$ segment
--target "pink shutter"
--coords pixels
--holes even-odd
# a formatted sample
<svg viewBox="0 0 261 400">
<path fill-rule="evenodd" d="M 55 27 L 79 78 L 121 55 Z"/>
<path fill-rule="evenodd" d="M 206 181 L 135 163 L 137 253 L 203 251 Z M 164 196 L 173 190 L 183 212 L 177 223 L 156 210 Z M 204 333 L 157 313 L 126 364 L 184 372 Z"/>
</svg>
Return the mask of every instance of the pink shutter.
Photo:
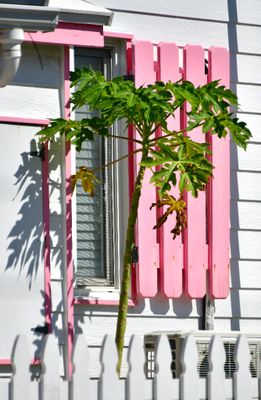
<svg viewBox="0 0 261 400">
<path fill-rule="evenodd" d="M 139 261 L 136 271 L 136 281 L 138 294 L 143 297 L 154 297 L 157 293 L 159 287 L 157 280 L 159 275 L 161 293 L 168 298 L 175 298 L 181 296 L 183 286 L 186 294 L 193 298 L 202 298 L 206 293 L 206 271 L 209 265 L 209 293 L 216 298 L 223 298 L 228 295 L 229 287 L 229 153 L 229 139 L 219 139 L 214 136 L 209 138 L 212 146 L 212 161 L 215 167 L 214 176 L 209 185 L 208 193 L 200 193 L 196 200 L 190 194 L 186 195 L 188 226 L 184 234 L 184 245 L 180 236 L 173 241 L 170 231 L 173 227 L 175 217 L 168 220 L 157 234 L 153 227 L 156 223 L 157 213 L 155 209 L 149 210 L 151 203 L 156 202 L 156 189 L 149 183 L 151 175 L 148 170 L 145 175 L 138 215 L 136 238 L 139 249 Z M 155 82 L 156 76 L 154 69 L 153 47 L 150 42 L 135 41 L 133 45 L 133 54 L 135 81 L 136 87 Z M 164 81 L 176 81 L 181 78 L 179 70 L 179 52 L 177 46 L 172 43 L 160 43 L 158 47 L 157 78 Z M 184 79 L 192 81 L 195 86 L 202 85 L 208 81 L 205 72 L 205 52 L 202 47 L 187 45 L 184 50 Z M 209 67 L 208 80 L 222 79 L 222 83 L 228 86 L 229 76 L 229 63 L 227 50 L 220 48 L 211 48 L 209 52 Z M 179 130 L 184 124 L 184 111 L 181 117 L 177 114 L 175 119 L 169 120 L 169 126 L 174 130 Z M 201 142 L 207 137 L 198 129 L 189 134 L 192 139 Z M 171 193 L 176 197 L 178 193 L 175 188 Z M 136 166 L 140 159 L 140 154 L 136 158 Z"/>
<path fill-rule="evenodd" d="M 185 260 L 185 289 L 187 294 L 192 298 L 202 298 L 206 292 L 206 271 L 208 263 L 207 255 L 208 253 L 206 241 L 206 192 L 200 192 L 198 198 L 193 198 L 188 192 L 187 197 L 187 213 L 188 225 L 185 234 L 185 242 L 184 242 L 186 253 Z M 202 85 L 206 83 L 205 66 L 205 59 L 204 50 L 201 46 L 187 45 L 184 50 L 184 78 L 192 82 L 196 86 Z M 194 141 L 202 142 L 204 139 L 201 129 L 196 129 L 188 134 Z"/>
<path fill-rule="evenodd" d="M 210 185 L 209 202 L 209 256 L 210 278 L 210 294 L 215 298 L 224 298 L 228 296 L 229 290 L 229 244 L 230 240 L 229 229 L 230 214 L 229 216 L 230 202 L 230 180 L 229 135 L 224 139 L 220 139 L 215 136 L 211 136 L 212 144 L 212 162 L 215 168 L 213 173 L 214 177 L 211 181 Z M 220 79 L 222 84 L 229 87 L 229 54 L 227 50 L 223 48 L 211 47 L 209 53 L 209 81 Z"/>
<path fill-rule="evenodd" d="M 173 228 L 175 224 L 175 214 L 173 217 L 169 217 L 162 229 L 160 233 L 160 281 L 161 291 L 167 298 L 175 298 L 181 296 L 182 292 L 183 247 L 181 235 L 174 240 L 173 241 L 173 236 L 170 232 Z M 169 80 L 175 82 L 181 79 L 181 75 L 179 71 L 179 51 L 177 46 L 173 43 L 160 43 L 158 47 L 158 60 L 159 64 L 158 79 L 166 82 Z M 180 130 L 180 113 L 176 112 L 175 118 L 170 118 L 168 122 L 168 126 L 170 130 Z M 174 197 L 177 197 L 179 193 L 177 189 L 173 189 L 171 193 Z"/>
<path fill-rule="evenodd" d="M 137 267 L 137 290 L 139 295 L 143 297 L 154 297 L 157 293 L 157 276 L 159 264 L 159 253 L 158 244 L 156 238 L 156 230 L 152 228 L 156 225 L 156 212 L 154 207 L 151 211 L 150 208 L 151 204 L 156 201 L 156 191 L 154 186 L 149 183 L 152 174 L 147 170 L 144 177 L 142 191 L 139 206 L 137 222 L 137 236 L 139 252 L 139 261 Z M 135 83 L 137 87 L 155 82 L 156 76 L 154 71 L 153 48 L 152 44 L 150 42 L 142 41 L 134 41 L 133 47 Z M 136 158 L 136 166 L 140 161 L 141 157 L 140 158 L 139 152 Z"/>
</svg>

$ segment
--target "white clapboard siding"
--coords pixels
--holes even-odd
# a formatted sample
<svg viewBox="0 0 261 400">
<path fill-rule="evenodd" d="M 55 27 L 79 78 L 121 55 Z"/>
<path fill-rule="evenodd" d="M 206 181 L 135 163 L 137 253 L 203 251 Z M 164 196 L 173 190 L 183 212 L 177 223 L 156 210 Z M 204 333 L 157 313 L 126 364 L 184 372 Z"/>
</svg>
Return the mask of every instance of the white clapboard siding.
<svg viewBox="0 0 261 400">
<path fill-rule="evenodd" d="M 140 301 L 137 306 L 133 307 L 129 307 L 128 313 L 130 319 L 138 317 L 141 317 L 141 315 L 147 318 L 153 317 L 157 314 L 157 319 L 159 322 L 161 318 L 166 319 L 171 318 L 176 316 L 181 318 L 189 315 L 192 317 L 197 317 L 201 314 L 202 308 L 201 310 L 200 302 L 194 299 L 192 300 L 185 296 L 175 299 L 175 302 L 163 299 L 159 296 L 152 300 L 145 299 L 145 301 Z M 101 305 L 99 308 L 95 307 L 91 309 L 80 306 L 76 306 L 75 315 L 90 317 L 92 315 L 100 317 L 104 317 L 104 310 Z M 106 307 L 106 316 L 110 317 L 115 316 L 115 311 L 117 311 L 117 307 L 114 309 Z"/>
<path fill-rule="evenodd" d="M 237 202 L 233 200 L 231 203 L 231 229 L 239 229 L 260 230 L 261 228 L 261 202 L 251 202 L 243 201 Z"/>
<path fill-rule="evenodd" d="M 236 54 L 236 60 L 232 62 L 232 66 L 237 67 L 231 71 L 231 79 L 234 83 L 236 81 L 244 83 L 260 84 L 261 82 L 260 72 L 261 68 L 261 60 L 260 56 L 249 55 L 241 54 Z"/>
<path fill-rule="evenodd" d="M 231 198 L 240 200 L 261 201 L 261 173 L 255 172 L 237 172 L 231 171 Z"/>
<path fill-rule="evenodd" d="M 235 289 L 231 289 L 231 294 L 227 299 L 221 300 L 218 299 L 215 301 L 216 309 L 215 317 L 219 318 L 223 317 L 228 318 L 255 318 L 261 318 L 261 311 L 260 307 L 261 297 L 261 290 L 246 289 L 242 290 Z"/>
<path fill-rule="evenodd" d="M 232 273 L 233 281 L 233 288 L 250 289 L 255 289 L 260 290 L 261 284 L 261 273 L 260 275 L 261 267 L 261 260 L 256 261 L 250 260 L 231 260 L 231 267 Z"/>
<path fill-rule="evenodd" d="M 236 88 L 236 91 L 238 98 L 240 106 L 240 109 L 242 112 L 261 113 L 261 86 L 249 85 L 238 84 Z M 261 28 L 260 30 L 260 35 L 261 33 Z"/>
<path fill-rule="evenodd" d="M 9 85 L 0 89 L 1 114 L 7 117 L 26 118 L 44 119 L 61 117 L 61 107 L 60 103 L 59 90 L 54 88 L 53 88 L 22 86 L 13 86 Z"/>
<path fill-rule="evenodd" d="M 245 114 L 241 112 L 240 112 L 237 114 L 238 118 L 239 118 L 245 122 L 250 130 L 251 130 L 253 137 L 249 140 L 252 142 L 261 142 L 261 114 Z"/>
<path fill-rule="evenodd" d="M 261 162 L 260 158 L 261 150 L 261 144 L 255 144 L 249 144 L 246 151 L 241 148 L 236 148 L 234 145 L 231 152 L 231 169 L 238 170 L 257 171 L 261 172 Z"/>
<path fill-rule="evenodd" d="M 261 231 L 240 231 L 232 230 L 231 234 L 232 258 L 242 259 L 255 260 L 261 259 L 261 248 L 260 244 L 261 238 Z"/>
<path fill-rule="evenodd" d="M 224 348 L 219 337 L 214 336 L 209 347 L 208 360 L 210 366 L 207 378 L 199 378 L 197 367 L 198 363 L 198 356 L 196 340 L 192 335 L 185 336 L 178 361 L 182 366 L 181 374 L 174 379 L 170 370 L 170 364 L 173 359 L 167 336 L 159 336 L 155 355 L 155 362 L 152 379 L 144 379 L 144 368 L 143 338 L 132 338 L 128 356 L 129 370 L 127 379 L 120 379 L 116 373 L 117 353 L 113 336 L 106 336 L 101 351 L 100 363 L 102 364 L 101 373 L 96 380 L 89 380 L 89 361 L 88 348 L 82 336 L 76 337 L 72 359 L 73 371 L 68 380 L 61 379 L 60 366 L 61 358 L 56 340 L 52 335 L 48 335 L 45 341 L 41 359 L 42 369 L 39 375 L 31 382 L 29 370 L 30 360 L 29 347 L 24 337 L 18 337 L 14 347 L 12 360 L 15 372 L 7 379 L 8 385 L 1 378 L 0 387 L 1 400 L 46 400 L 79 400 L 83 399 L 102 400 L 118 399 L 123 400 L 159 400 L 163 399 L 180 400 L 227 400 L 232 398 L 236 400 L 250 400 L 258 397 L 258 380 L 251 377 L 249 369 L 250 353 L 246 337 L 241 334 L 236 342 L 234 359 L 236 366 L 236 371 L 232 379 L 224 379 L 224 367 L 225 359 Z"/>
<path fill-rule="evenodd" d="M 127 2 L 123 2 L 120 0 L 102 0 L 98 3 L 110 9 L 114 9 L 128 12 L 129 11 L 133 11 L 138 13 L 153 14 L 168 16 L 178 16 L 191 18 L 210 19 L 227 21 L 228 17 L 227 4 L 225 0 L 221 0 L 214 6 L 206 0 L 201 0 L 197 2 L 197 7 L 194 7 L 193 0 L 190 0 L 185 2 L 181 0 L 175 1 L 175 8 L 173 4 L 167 0 L 162 0 L 158 2 L 151 2 L 148 0 L 144 0 L 141 2 L 138 0 L 134 0 Z"/>
<path fill-rule="evenodd" d="M 136 39 L 149 40 L 155 43 L 162 41 L 174 41 L 181 46 L 185 46 L 187 43 L 192 44 L 199 44 L 208 49 L 211 45 L 228 47 L 227 24 L 223 23 L 218 23 L 218 36 L 216 23 L 207 21 L 172 18 L 167 18 L 160 16 L 142 15 L 132 14 L 125 12 L 119 12 L 114 14 L 111 27 L 105 29 L 109 31 L 113 31 L 117 30 L 123 32 L 130 33 L 134 33 Z M 160 26 L 160 29 L 155 29 L 155 26 Z"/>
<path fill-rule="evenodd" d="M 192 0 L 185 0 L 187 1 L 179 0 L 175 1 L 175 8 L 173 4 L 167 0 L 163 0 L 156 2 L 151 2 L 148 0 L 144 0 L 141 2 L 138 0 L 134 0 L 127 2 L 123 2 L 120 0 L 100 0 L 99 3 L 105 7 L 112 9 L 138 12 L 148 13 L 152 13 L 169 16 L 205 19 L 227 21 L 231 18 L 228 6 L 230 6 L 230 11 L 233 7 L 233 2 L 229 1 L 221 0 L 215 3 L 215 8 L 213 4 L 207 0 L 201 0 L 197 2 L 197 7 L 195 7 L 195 2 Z M 239 23 L 260 24 L 261 16 L 261 5 L 259 0 L 252 0 L 249 2 L 245 2 L 245 0 L 237 0 L 236 9 Z"/>
<path fill-rule="evenodd" d="M 61 64 L 61 48 L 54 46 L 38 46 L 36 51 L 34 44 L 22 44 L 22 56 L 18 71 L 13 80 L 12 81 L 12 85 L 26 85 L 40 87 L 59 88 L 61 84 L 61 79 L 62 77 L 60 68 Z"/>
</svg>

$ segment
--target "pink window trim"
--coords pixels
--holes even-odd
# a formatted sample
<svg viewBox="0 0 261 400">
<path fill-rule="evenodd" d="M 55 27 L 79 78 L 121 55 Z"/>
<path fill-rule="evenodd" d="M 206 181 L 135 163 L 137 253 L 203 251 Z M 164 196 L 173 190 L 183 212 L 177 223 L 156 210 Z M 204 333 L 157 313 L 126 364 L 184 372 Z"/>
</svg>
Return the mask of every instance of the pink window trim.
<svg viewBox="0 0 261 400">
<path fill-rule="evenodd" d="M 67 277 L 66 281 L 67 301 L 67 314 L 68 322 L 67 320 L 68 338 L 68 376 L 71 377 L 72 373 L 72 365 L 71 361 L 73 345 L 74 331 L 74 309 L 73 286 L 73 267 L 72 244 L 72 203 L 71 180 L 71 147 L 70 142 L 65 142 L 65 157 L 66 197 L 66 247 Z M 65 45 L 64 50 L 64 118 L 69 119 L 70 117 L 70 60 L 69 47 Z"/>
<path fill-rule="evenodd" d="M 119 301 L 117 300 L 108 300 L 84 298 L 74 298 L 74 305 L 83 305 L 83 306 L 87 305 L 104 306 L 115 306 L 115 307 L 119 306 Z M 138 301 L 133 299 L 128 301 L 128 305 L 129 307 L 133 307 L 137 306 L 138 302 L 136 302 Z"/>
<path fill-rule="evenodd" d="M 28 118 L 12 117 L 4 116 L 0 116 L 0 122 L 4 123 L 19 124 L 30 125 L 45 126 L 49 124 L 49 119 L 40 119 Z"/>
<path fill-rule="evenodd" d="M 52 32 L 42 32 L 32 33 L 26 32 L 24 38 L 26 42 L 32 42 L 36 43 L 58 45 L 73 46 L 96 47 L 104 47 L 104 42 L 103 27 L 96 25 L 90 25 L 71 23 L 67 23 L 61 22 L 56 29 Z"/>
</svg>

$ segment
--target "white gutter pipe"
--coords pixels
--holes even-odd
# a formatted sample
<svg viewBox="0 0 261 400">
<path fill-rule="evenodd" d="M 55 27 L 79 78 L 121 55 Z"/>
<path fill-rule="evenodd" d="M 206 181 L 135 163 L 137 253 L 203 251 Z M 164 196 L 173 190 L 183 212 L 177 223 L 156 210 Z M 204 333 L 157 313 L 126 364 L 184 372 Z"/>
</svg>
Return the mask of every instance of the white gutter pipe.
<svg viewBox="0 0 261 400">
<path fill-rule="evenodd" d="M 14 77 L 18 69 L 20 61 L 21 55 L 21 44 L 24 39 L 24 33 L 23 29 L 19 28 L 13 28 L 11 29 L 0 29 L 0 87 L 6 86 Z"/>
</svg>

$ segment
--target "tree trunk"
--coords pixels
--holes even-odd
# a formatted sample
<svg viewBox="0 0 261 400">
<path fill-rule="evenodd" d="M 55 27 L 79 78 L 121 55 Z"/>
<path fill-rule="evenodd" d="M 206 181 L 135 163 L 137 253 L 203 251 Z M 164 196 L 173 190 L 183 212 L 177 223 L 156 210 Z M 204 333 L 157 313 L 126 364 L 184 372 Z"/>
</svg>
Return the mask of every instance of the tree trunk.
<svg viewBox="0 0 261 400">
<path fill-rule="evenodd" d="M 126 330 L 127 319 L 129 292 L 131 276 L 132 252 L 134 244 L 135 236 L 135 224 L 136 224 L 139 201 L 141 194 L 142 183 L 146 167 L 140 165 L 137 177 L 136 178 L 131 204 L 130 214 L 129 214 L 126 237 L 124 257 L 123 262 L 122 277 L 120 293 L 119 307 L 115 340 L 118 352 L 118 358 L 117 371 L 120 376 L 121 367 L 124 343 L 125 332 Z M 142 154 L 142 159 L 147 157 L 148 151 L 145 149 Z"/>
</svg>

